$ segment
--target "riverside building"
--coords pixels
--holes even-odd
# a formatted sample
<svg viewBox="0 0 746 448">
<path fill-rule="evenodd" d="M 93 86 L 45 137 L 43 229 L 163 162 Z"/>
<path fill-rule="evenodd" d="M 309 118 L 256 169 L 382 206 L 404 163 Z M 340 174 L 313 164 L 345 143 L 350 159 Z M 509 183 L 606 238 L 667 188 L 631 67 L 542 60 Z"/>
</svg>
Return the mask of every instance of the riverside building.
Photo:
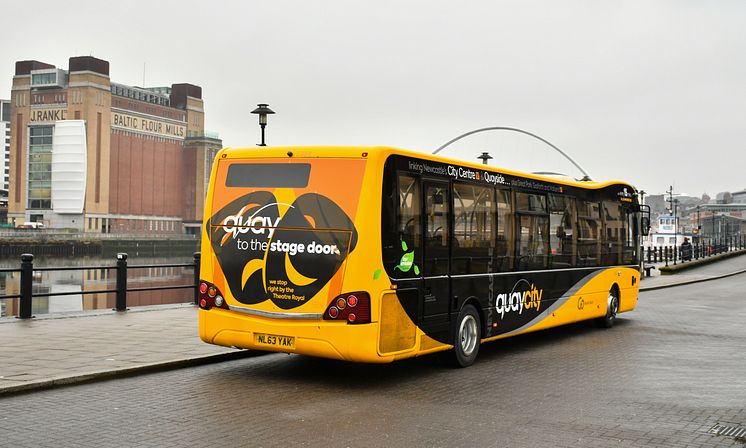
<svg viewBox="0 0 746 448">
<path fill-rule="evenodd" d="M 109 62 L 90 56 L 70 57 L 67 70 L 37 61 L 16 61 L 10 105 L 10 162 L 8 220 L 16 225 L 31 221 L 42 221 L 47 228 L 72 228 L 80 231 L 102 233 L 199 234 L 206 190 L 213 159 L 222 144 L 219 137 L 204 132 L 204 106 L 201 87 L 190 84 L 173 84 L 169 87 L 142 88 L 111 82 L 109 75 Z"/>
</svg>

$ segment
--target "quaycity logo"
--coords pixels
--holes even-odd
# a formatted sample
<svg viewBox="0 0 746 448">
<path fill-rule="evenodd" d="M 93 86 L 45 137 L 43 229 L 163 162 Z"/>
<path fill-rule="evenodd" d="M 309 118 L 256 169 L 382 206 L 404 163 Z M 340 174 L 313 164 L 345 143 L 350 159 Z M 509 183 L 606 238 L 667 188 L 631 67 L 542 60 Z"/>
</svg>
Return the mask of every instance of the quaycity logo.
<svg viewBox="0 0 746 448">
<path fill-rule="evenodd" d="M 211 218 L 211 244 L 232 294 L 240 303 L 253 304 L 269 300 L 284 309 L 294 308 L 307 302 L 329 282 L 356 244 L 357 234 L 352 221 L 338 205 L 323 195 L 311 193 L 300 196 L 291 203 L 277 201 L 272 192 L 260 191 L 245 195 L 226 205 Z"/>
<path fill-rule="evenodd" d="M 530 283 L 524 279 L 520 279 L 513 287 L 511 291 L 497 294 L 495 300 L 495 309 L 502 321 L 506 314 L 515 313 L 519 315 L 523 314 L 524 309 L 539 311 L 543 294 L 543 289 L 537 289 L 535 285 Z"/>
<path fill-rule="evenodd" d="M 270 239 L 281 217 L 277 216 L 276 218 L 262 215 L 262 211 L 271 207 L 279 208 L 279 206 L 294 207 L 290 204 L 275 202 L 273 203 L 264 205 L 257 209 L 249 216 L 244 216 L 247 210 L 252 205 L 248 204 L 244 206 L 234 215 L 230 215 L 224 218 L 221 223 L 222 227 L 226 234 L 222 241 L 224 244 L 230 235 L 234 240 L 241 234 L 245 234 L 251 232 L 254 234 L 263 234 L 266 230 Z"/>
</svg>

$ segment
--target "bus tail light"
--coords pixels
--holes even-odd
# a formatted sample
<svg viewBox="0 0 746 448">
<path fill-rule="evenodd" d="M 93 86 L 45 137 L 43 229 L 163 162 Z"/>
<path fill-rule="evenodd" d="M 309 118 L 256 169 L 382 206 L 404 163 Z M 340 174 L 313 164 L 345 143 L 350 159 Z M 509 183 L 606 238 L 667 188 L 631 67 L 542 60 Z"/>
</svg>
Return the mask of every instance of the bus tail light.
<svg viewBox="0 0 746 448">
<path fill-rule="evenodd" d="M 225 309 L 229 309 L 229 308 L 222 294 L 217 287 L 201 279 L 199 287 L 199 306 L 203 309 L 208 310 L 214 307 Z"/>
<path fill-rule="evenodd" d="M 345 321 L 349 324 L 371 323 L 370 300 L 370 295 L 366 292 L 354 292 L 343 294 L 335 298 L 325 312 L 322 319 L 326 320 Z"/>
</svg>

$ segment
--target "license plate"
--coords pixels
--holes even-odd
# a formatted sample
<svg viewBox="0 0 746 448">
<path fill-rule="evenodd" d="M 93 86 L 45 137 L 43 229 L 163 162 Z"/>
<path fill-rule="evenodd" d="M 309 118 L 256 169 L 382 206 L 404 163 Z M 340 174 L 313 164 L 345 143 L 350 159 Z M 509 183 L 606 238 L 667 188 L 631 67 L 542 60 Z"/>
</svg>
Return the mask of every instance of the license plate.
<svg viewBox="0 0 746 448">
<path fill-rule="evenodd" d="M 278 335 L 267 334 L 259 333 L 254 333 L 254 340 L 257 345 L 261 345 L 280 348 L 287 349 L 295 349 L 295 338 L 293 337 Z"/>
</svg>

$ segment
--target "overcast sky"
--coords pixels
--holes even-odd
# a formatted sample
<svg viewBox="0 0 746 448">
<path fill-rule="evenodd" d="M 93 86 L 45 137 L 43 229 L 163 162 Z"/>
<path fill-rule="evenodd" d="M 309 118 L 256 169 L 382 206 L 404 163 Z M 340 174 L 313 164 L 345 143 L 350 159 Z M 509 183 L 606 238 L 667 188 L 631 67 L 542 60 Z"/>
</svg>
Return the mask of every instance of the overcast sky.
<svg viewBox="0 0 746 448">
<path fill-rule="evenodd" d="M 673 184 L 675 191 L 692 195 L 746 189 L 746 1 L 428 1 L 382 0 L 359 2 L 344 0 L 284 1 L 139 1 L 120 2 L 39 0 L 35 2 L 7 2 L 2 6 L 4 43 L 0 52 L 0 97 L 8 99 L 16 60 L 37 59 L 67 70 L 69 56 L 92 55 L 109 61 L 113 82 L 149 87 L 187 81 L 202 86 L 206 112 L 206 128 L 219 133 L 225 146 L 253 146 L 260 140 L 257 118 L 248 113 L 263 101 L 278 113 L 268 119 L 267 142 L 273 145 L 388 145 L 429 152 L 462 133 L 487 126 L 518 127 L 547 139 L 573 157 L 594 179 L 624 179 L 651 193 L 661 193 Z M 444 150 L 443 154 L 474 160 L 484 150 L 496 157 L 491 164 L 533 171 L 558 171 L 580 178 L 580 173 L 544 144 L 523 135 L 500 131 L 473 135 Z"/>
</svg>

